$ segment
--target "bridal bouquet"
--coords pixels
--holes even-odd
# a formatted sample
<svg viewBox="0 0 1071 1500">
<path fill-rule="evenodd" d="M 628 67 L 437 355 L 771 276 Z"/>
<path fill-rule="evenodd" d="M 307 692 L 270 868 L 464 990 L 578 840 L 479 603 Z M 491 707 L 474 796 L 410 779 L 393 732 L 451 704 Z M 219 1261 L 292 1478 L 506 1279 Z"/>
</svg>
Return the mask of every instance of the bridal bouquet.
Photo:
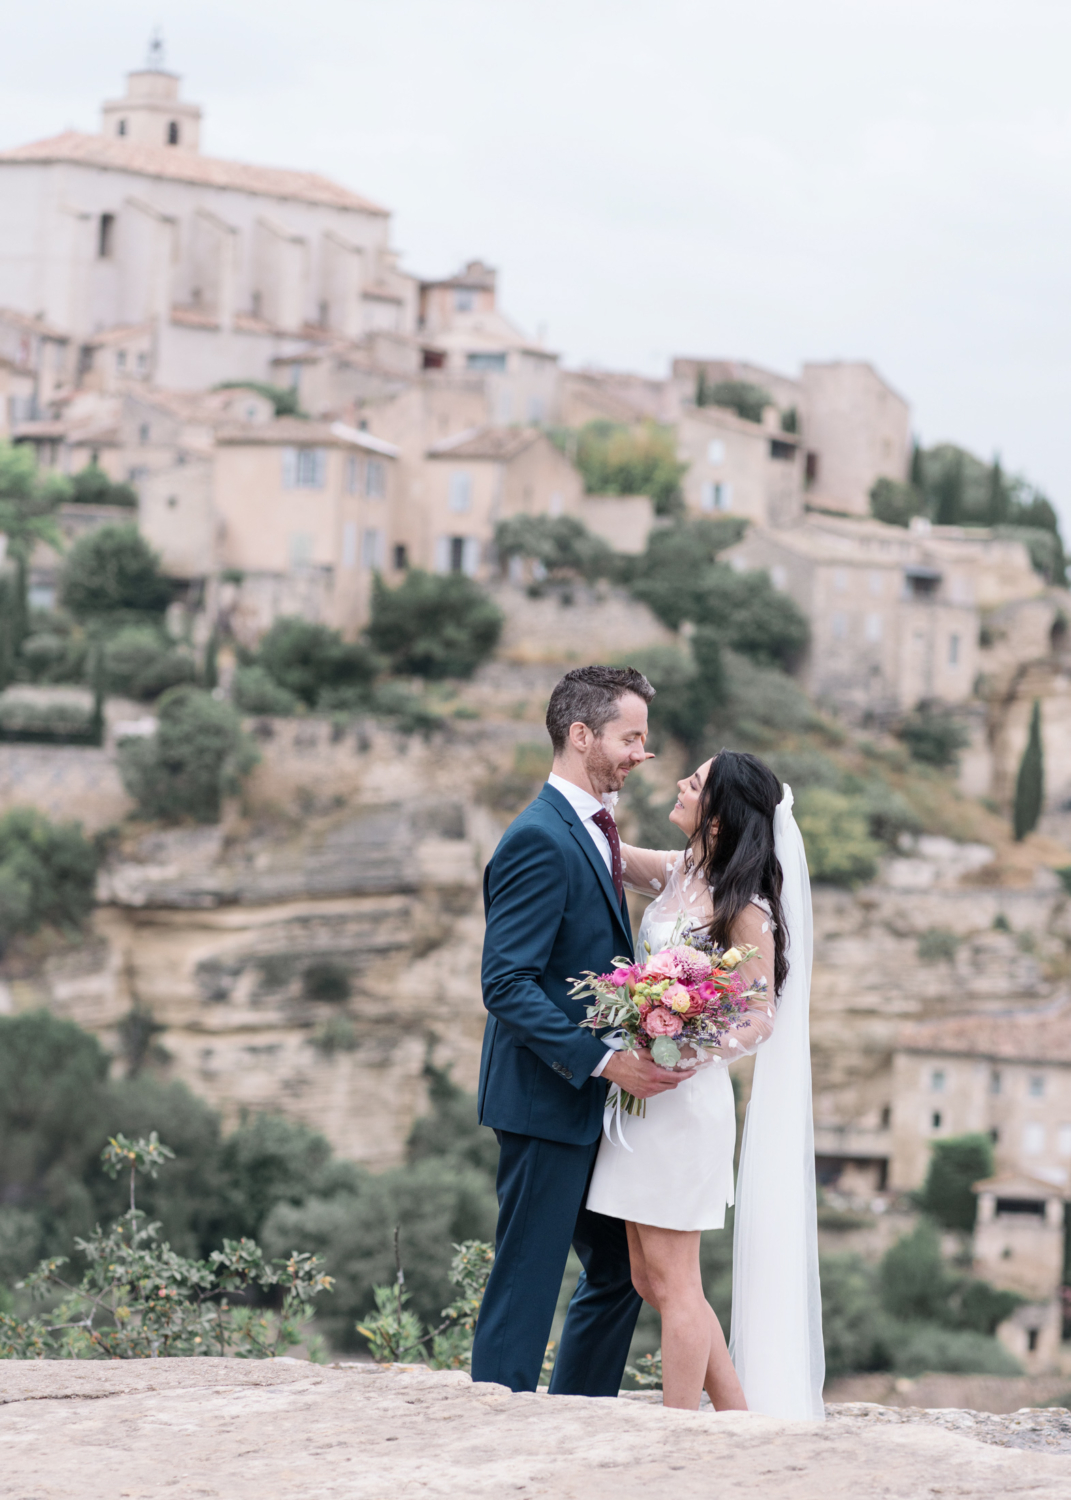
<svg viewBox="0 0 1071 1500">
<path fill-rule="evenodd" d="M 619 1041 L 622 1050 L 648 1049 L 654 1062 L 668 1069 L 682 1064 L 682 1047 L 691 1047 L 693 1055 L 683 1065 L 694 1066 L 707 1055 L 706 1049 L 722 1044 L 726 1032 L 745 1017 L 749 1001 L 766 995 L 765 979 L 749 987 L 736 969 L 759 952 L 753 947 L 718 949 L 695 934 L 674 935 L 675 940 L 640 964 L 615 959 L 615 969 L 599 976 L 590 971 L 573 983 L 572 997 L 588 1000 L 583 1027 L 611 1033 L 603 1039 Z M 645 1102 L 621 1090 L 620 1105 L 627 1114 L 645 1114 Z"/>
</svg>

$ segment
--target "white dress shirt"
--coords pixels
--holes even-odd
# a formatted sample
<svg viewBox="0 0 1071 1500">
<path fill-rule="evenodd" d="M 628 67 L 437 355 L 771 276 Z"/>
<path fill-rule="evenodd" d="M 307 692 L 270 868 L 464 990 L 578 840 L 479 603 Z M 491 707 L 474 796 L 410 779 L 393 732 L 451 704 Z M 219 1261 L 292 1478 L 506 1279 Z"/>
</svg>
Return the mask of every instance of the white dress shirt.
<svg viewBox="0 0 1071 1500">
<path fill-rule="evenodd" d="M 565 798 L 580 817 L 586 831 L 602 858 L 608 872 L 612 874 L 612 856 L 610 846 L 605 834 L 593 821 L 594 816 L 605 809 L 614 815 L 618 794 L 614 792 L 604 794 L 601 800 L 586 790 L 552 772 L 547 779 L 547 784 L 551 786 Z M 590 1077 L 600 1077 L 615 1049 L 607 1048 L 605 1055 L 592 1071 Z"/>
</svg>

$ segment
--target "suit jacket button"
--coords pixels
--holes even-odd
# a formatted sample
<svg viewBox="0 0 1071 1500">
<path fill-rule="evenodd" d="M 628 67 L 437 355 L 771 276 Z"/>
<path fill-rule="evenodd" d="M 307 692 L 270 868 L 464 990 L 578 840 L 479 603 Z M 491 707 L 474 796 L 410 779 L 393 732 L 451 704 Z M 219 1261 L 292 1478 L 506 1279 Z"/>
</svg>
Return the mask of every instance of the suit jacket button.
<svg viewBox="0 0 1071 1500">
<path fill-rule="evenodd" d="M 562 1067 L 560 1071 L 563 1078 L 568 1081 L 572 1079 L 573 1075 L 569 1069 Z"/>
</svg>

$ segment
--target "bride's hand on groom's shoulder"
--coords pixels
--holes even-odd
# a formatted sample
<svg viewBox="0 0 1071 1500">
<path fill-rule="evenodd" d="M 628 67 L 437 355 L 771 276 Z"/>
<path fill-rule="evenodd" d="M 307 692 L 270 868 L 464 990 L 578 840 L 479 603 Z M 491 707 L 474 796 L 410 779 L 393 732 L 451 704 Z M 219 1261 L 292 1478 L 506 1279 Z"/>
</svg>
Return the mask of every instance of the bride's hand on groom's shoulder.
<svg viewBox="0 0 1071 1500">
<path fill-rule="evenodd" d="M 660 1067 L 652 1061 L 650 1054 L 643 1050 L 616 1052 L 603 1069 L 602 1077 L 616 1084 L 624 1091 L 639 1099 L 645 1099 L 675 1088 L 688 1080 L 689 1073 L 668 1070 Z"/>
</svg>

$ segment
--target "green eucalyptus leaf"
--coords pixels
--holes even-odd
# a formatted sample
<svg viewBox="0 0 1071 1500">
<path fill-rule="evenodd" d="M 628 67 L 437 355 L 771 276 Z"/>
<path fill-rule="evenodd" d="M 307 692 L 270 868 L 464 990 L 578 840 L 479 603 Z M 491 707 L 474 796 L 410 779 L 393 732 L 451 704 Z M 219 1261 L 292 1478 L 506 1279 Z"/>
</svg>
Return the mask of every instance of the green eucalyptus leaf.
<svg viewBox="0 0 1071 1500">
<path fill-rule="evenodd" d="M 681 1055 L 680 1049 L 672 1038 L 665 1036 L 659 1036 L 653 1040 L 650 1050 L 653 1061 L 660 1066 L 666 1068 L 673 1068 L 680 1061 Z"/>
</svg>

